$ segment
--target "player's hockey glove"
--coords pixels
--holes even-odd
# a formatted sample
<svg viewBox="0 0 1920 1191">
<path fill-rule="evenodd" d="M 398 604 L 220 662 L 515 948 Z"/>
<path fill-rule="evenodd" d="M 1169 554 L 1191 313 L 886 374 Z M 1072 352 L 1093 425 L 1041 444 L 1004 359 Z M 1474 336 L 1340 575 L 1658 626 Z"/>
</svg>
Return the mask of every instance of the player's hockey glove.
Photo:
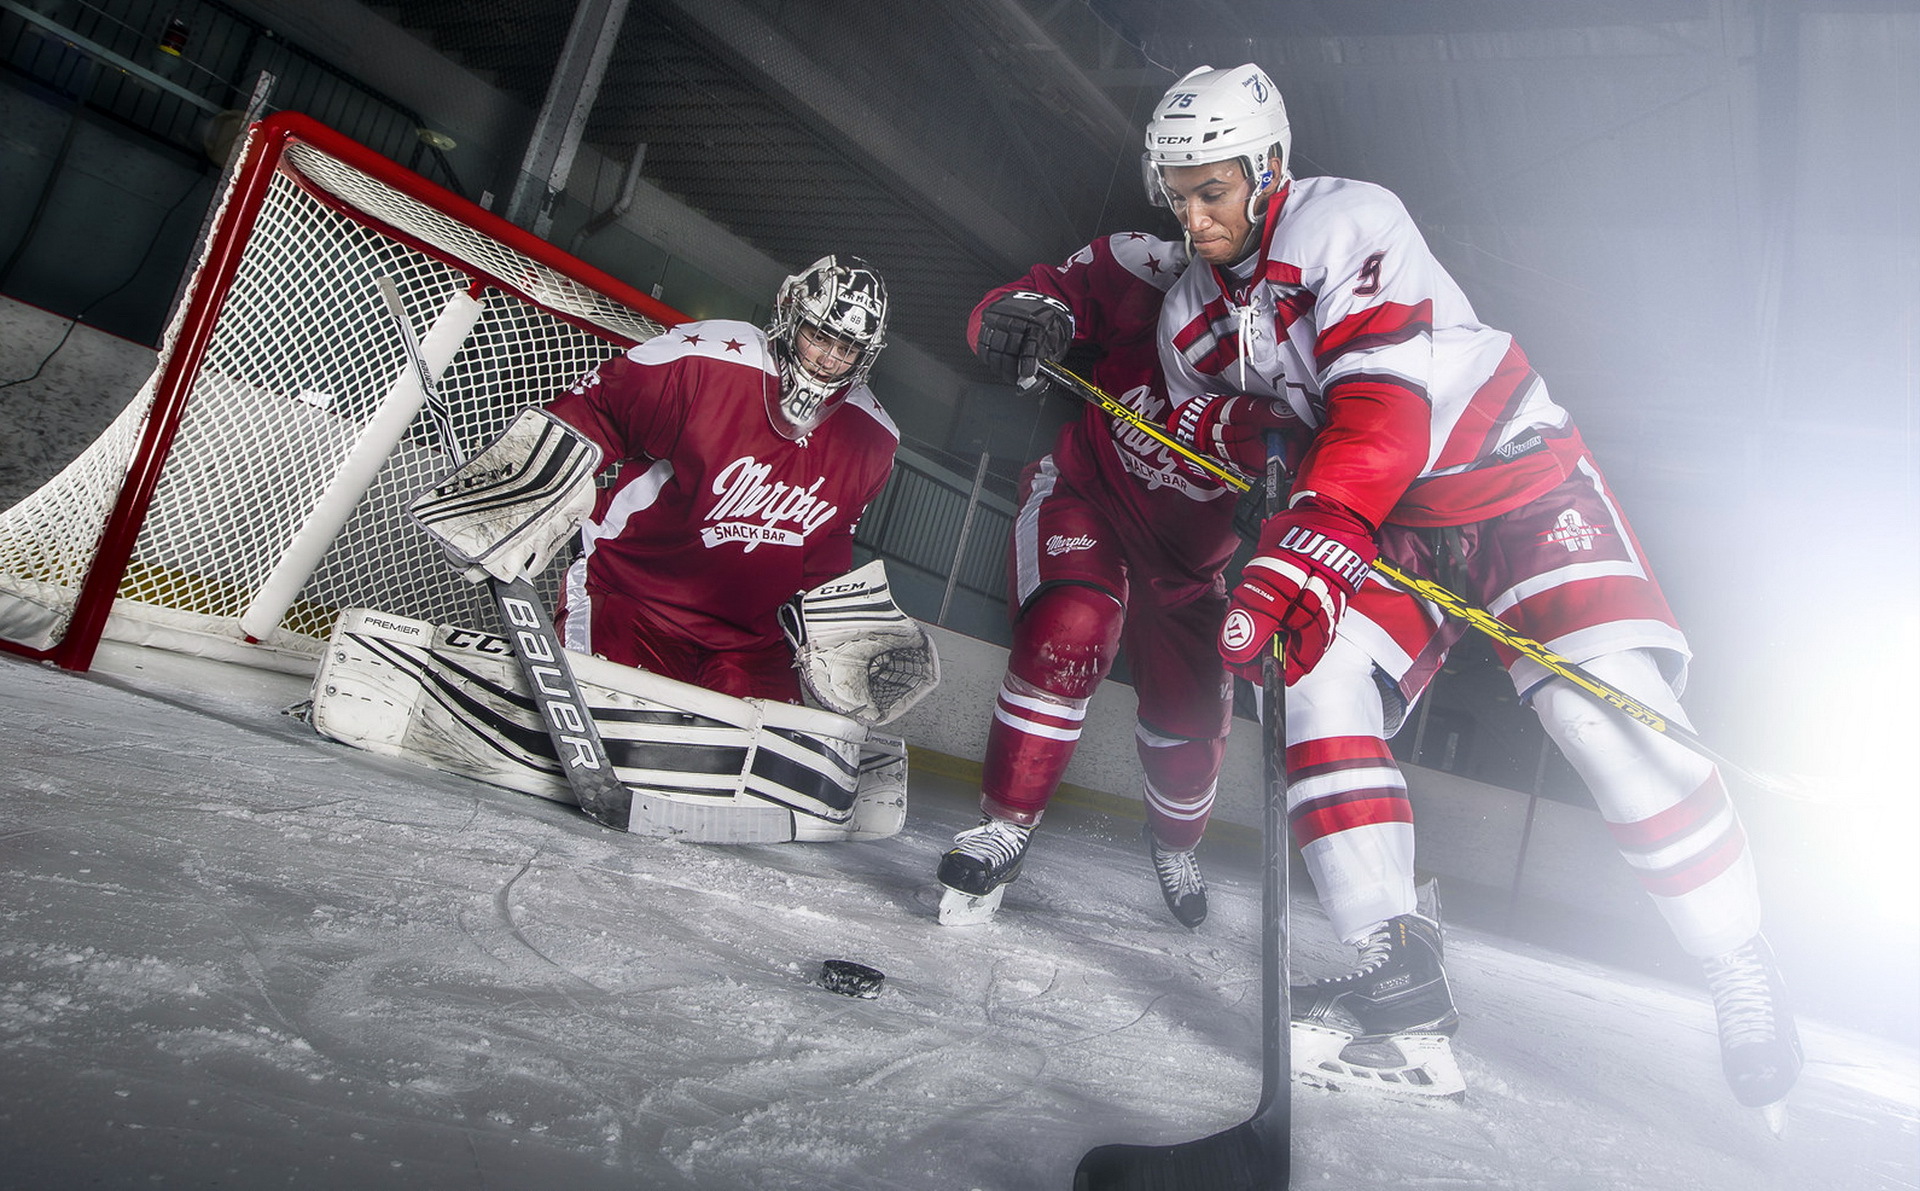
<svg viewBox="0 0 1920 1191">
<path fill-rule="evenodd" d="M 1257 478 L 1264 473 L 1266 458 L 1265 435 L 1270 431 L 1280 431 L 1284 440 L 1290 440 L 1304 428 L 1300 420 L 1283 401 L 1261 397 L 1200 394 L 1174 409 L 1169 416 L 1166 430 L 1178 440 L 1227 464 L 1247 478 Z"/>
<path fill-rule="evenodd" d="M 591 440 L 544 409 L 526 409 L 481 453 L 414 500 L 408 508 L 415 521 L 440 542 L 469 582 L 510 581 L 539 575 L 555 555 L 565 549 L 583 518 L 592 510 L 595 499 L 594 479 L 603 453 Z"/>
<path fill-rule="evenodd" d="M 1245 566 L 1219 633 L 1219 650 L 1231 670 L 1256 682 L 1260 680 L 1260 659 L 1276 632 L 1285 644 L 1285 682 L 1290 685 L 1315 666 L 1328 650 L 1347 603 L 1364 579 L 1379 552 L 1368 525 L 1338 502 L 1310 495 L 1293 507 L 1266 520 L 1256 554 Z"/>
<path fill-rule="evenodd" d="M 1057 359 L 1067 348 L 1073 339 L 1074 319 L 1068 307 L 1057 299 L 1037 292 L 1017 290 L 999 296 L 982 311 L 975 351 L 995 380 L 1025 388 L 1034 381 L 1040 362 Z"/>
</svg>

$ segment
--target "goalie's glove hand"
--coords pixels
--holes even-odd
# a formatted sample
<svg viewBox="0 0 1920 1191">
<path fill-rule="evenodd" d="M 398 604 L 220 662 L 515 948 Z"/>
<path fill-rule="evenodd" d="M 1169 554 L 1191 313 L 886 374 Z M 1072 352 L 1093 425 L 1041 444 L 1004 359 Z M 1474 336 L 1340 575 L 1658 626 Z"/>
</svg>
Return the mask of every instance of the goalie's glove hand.
<svg viewBox="0 0 1920 1191">
<path fill-rule="evenodd" d="M 595 498 L 594 478 L 602 458 L 600 447 L 544 409 L 526 409 L 481 453 L 410 503 L 409 513 L 444 548 L 468 581 L 478 583 L 493 579 L 507 582 L 539 575 L 571 539 L 580 522 L 592 511 Z"/>
<path fill-rule="evenodd" d="M 1219 651 L 1231 670 L 1258 683 L 1261 660 L 1276 633 L 1285 645 L 1285 682 L 1290 685 L 1315 666 L 1328 650 L 1347 603 L 1365 578 L 1378 553 L 1370 528 L 1356 515 L 1332 500 L 1310 495 L 1293 508 L 1266 519 L 1256 555 L 1245 566 L 1219 633 Z"/>
<path fill-rule="evenodd" d="M 1166 428 L 1175 439 L 1225 463 L 1245 477 L 1259 477 L 1264 473 L 1266 461 L 1266 434 L 1280 431 L 1284 442 L 1292 442 L 1305 427 L 1285 402 L 1277 399 L 1239 395 L 1200 394 L 1171 411 Z"/>
<path fill-rule="evenodd" d="M 819 707 L 873 726 L 897 719 L 936 687 L 940 678 L 937 652 L 924 630 L 893 603 L 882 560 L 876 560 L 791 599 L 779 609 L 779 623 L 793 649 L 803 688 Z"/>
<path fill-rule="evenodd" d="M 1066 305 L 1054 297 L 1030 291 L 1012 291 L 997 298 L 982 311 L 975 351 L 995 380 L 1025 388 L 1033 383 L 1040 363 L 1057 359 L 1071 345 L 1074 329 L 1074 318 Z"/>
</svg>

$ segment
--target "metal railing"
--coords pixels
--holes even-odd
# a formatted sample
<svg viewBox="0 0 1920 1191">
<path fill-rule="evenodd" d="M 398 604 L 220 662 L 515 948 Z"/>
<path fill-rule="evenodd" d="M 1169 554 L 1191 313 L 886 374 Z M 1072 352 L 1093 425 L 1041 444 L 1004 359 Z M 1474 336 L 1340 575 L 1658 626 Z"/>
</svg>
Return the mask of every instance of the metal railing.
<svg viewBox="0 0 1920 1191">
<path fill-rule="evenodd" d="M 1006 644 L 1006 546 L 1015 513 L 1014 502 L 996 488 L 984 455 L 970 478 L 920 452 L 902 447 L 891 480 L 866 511 L 856 535 L 857 546 L 868 554 L 885 558 L 899 606 L 917 618 L 984 639 Z"/>
</svg>

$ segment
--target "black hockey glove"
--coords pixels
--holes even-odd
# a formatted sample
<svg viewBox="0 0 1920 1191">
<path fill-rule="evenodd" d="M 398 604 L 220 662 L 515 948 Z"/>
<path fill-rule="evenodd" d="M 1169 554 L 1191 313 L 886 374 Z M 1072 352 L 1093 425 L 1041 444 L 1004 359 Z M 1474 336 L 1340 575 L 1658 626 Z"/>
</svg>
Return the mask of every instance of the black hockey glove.
<svg viewBox="0 0 1920 1191">
<path fill-rule="evenodd" d="M 1025 387 L 1033 381 L 1041 362 L 1057 359 L 1072 341 L 1075 320 L 1066 305 L 1055 298 L 1031 291 L 1012 291 L 995 299 L 982 311 L 976 353 L 997 381 Z"/>
</svg>

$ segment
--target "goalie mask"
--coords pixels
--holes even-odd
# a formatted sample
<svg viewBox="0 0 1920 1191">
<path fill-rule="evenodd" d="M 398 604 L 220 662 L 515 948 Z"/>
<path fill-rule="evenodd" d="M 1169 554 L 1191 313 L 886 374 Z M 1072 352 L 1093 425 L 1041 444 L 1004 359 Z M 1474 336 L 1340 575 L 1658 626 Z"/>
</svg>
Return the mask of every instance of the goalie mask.
<svg viewBox="0 0 1920 1191">
<path fill-rule="evenodd" d="M 1239 162 L 1254 186 L 1248 205 L 1248 220 L 1258 224 L 1266 196 L 1262 193 L 1277 181 L 1284 183 L 1289 178 L 1290 126 L 1284 103 L 1271 78 L 1257 65 L 1247 64 L 1229 69 L 1197 68 L 1171 87 L 1157 104 L 1147 127 L 1144 159 L 1156 185 L 1168 166 L 1201 165 L 1230 160 Z M 1156 201 L 1164 205 L 1167 201 L 1163 189 Z M 1277 175 L 1272 158 L 1280 160 Z"/>
<path fill-rule="evenodd" d="M 884 342 L 888 303 L 883 280 L 865 261 L 852 257 L 845 266 L 829 254 L 783 282 L 776 295 L 772 322 L 768 331 L 781 382 L 781 391 L 769 409 L 776 431 L 795 440 L 814 430 L 852 389 L 864 383 Z"/>
</svg>

